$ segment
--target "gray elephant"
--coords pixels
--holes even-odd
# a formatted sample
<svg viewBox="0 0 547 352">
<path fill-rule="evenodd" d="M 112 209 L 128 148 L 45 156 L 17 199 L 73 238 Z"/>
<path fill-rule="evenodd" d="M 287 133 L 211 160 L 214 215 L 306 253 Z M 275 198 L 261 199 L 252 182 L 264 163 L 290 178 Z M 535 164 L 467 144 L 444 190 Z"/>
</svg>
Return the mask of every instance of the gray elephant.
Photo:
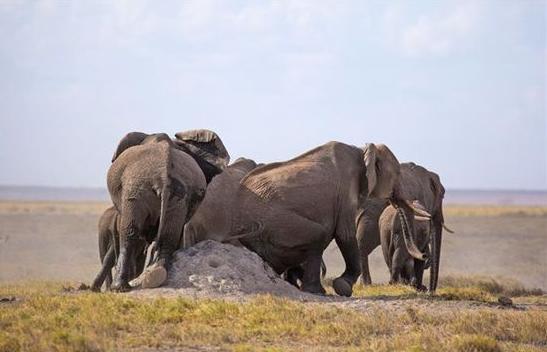
<svg viewBox="0 0 547 352">
<path fill-rule="evenodd" d="M 444 219 L 442 206 L 445 190 L 438 175 L 414 163 L 401 163 L 401 174 L 400 178 L 402 195 L 404 199 L 418 200 L 431 216 L 431 234 L 430 238 L 431 250 L 431 270 L 429 290 L 434 292 L 437 286 L 439 269 L 442 234 L 443 227 L 449 231 L 444 224 Z M 383 200 L 365 199 L 362 204 L 356 220 L 357 224 L 357 237 L 361 259 L 362 284 L 370 284 L 371 280 L 368 262 L 368 256 L 380 243 L 379 220 L 380 216 L 389 203 Z M 413 227 L 413 217 L 406 217 L 407 221 L 412 223 L 408 226 Z"/>
<path fill-rule="evenodd" d="M 368 144 L 364 149 L 337 142 L 330 142 L 288 161 L 263 165 L 246 174 L 222 206 L 223 212 L 205 212 L 198 217 L 194 217 L 185 225 L 184 242 L 185 248 L 205 239 L 221 241 L 237 241 L 258 254 L 279 274 L 306 262 L 302 290 L 316 293 L 325 293 L 320 281 L 321 254 L 332 239 L 336 240 L 346 263 L 346 271 L 334 281 L 335 292 L 348 296 L 352 294 L 352 287 L 360 273 L 358 248 L 355 233 L 355 220 L 360 202 L 370 197 L 389 199 L 394 203 L 412 212 L 408 204 L 399 197 L 399 162 L 385 145 Z M 412 255 L 424 257 L 413 243 L 411 231 L 406 231 Z"/>
<path fill-rule="evenodd" d="M 427 290 L 422 283 L 424 268 L 424 261 L 413 258 L 408 252 L 402 234 L 404 230 L 396 209 L 390 205 L 385 208 L 379 219 L 379 229 L 382 249 L 385 261 L 390 271 L 390 283 L 400 283 L 411 284 L 421 291 Z M 430 221 L 414 221 L 414 232 L 418 249 L 427 254 L 429 253 Z M 416 201 L 412 203 L 416 208 L 423 209 L 423 205 Z"/>
<path fill-rule="evenodd" d="M 221 216 L 229 211 L 229 207 L 233 205 L 233 198 L 237 196 L 237 192 L 240 185 L 240 181 L 244 178 L 246 174 L 258 166 L 253 160 L 245 158 L 239 158 L 231 164 L 219 175 L 214 178 L 208 185 L 205 197 L 196 211 L 188 223 L 184 226 L 184 232 L 188 232 L 187 228 L 190 223 L 195 224 L 189 226 L 198 226 L 198 224 L 206 224 L 212 219 L 216 220 L 208 224 L 208 228 L 214 234 L 216 230 L 220 235 L 224 229 L 232 226 L 227 222 L 231 221 L 231 217 Z M 229 242 L 235 245 L 242 245 L 239 241 L 223 235 L 217 238 L 213 237 L 211 238 L 222 242 Z M 191 238 L 188 236 L 183 236 L 183 242 L 181 247 L 187 248 L 193 244 L 185 242 Z"/>
<path fill-rule="evenodd" d="M 135 252 L 138 242 L 144 238 L 147 224 L 159 224 L 155 238 L 157 245 L 157 257 L 152 267 L 146 270 L 142 279 L 142 287 L 157 287 L 165 281 L 171 255 L 178 247 L 184 224 L 191 216 L 205 195 L 206 182 L 222 171 L 230 159 L 220 139 L 215 133 L 205 130 L 196 130 L 176 134 L 177 140 L 173 141 L 165 134 L 157 134 L 149 135 L 138 132 L 128 134 L 120 141 L 107 176 L 108 189 L 113 203 L 120 215 L 119 226 L 120 250 L 118 256 L 117 268 L 112 287 L 115 291 L 125 291 L 130 289 L 131 268 L 135 267 Z"/>
<path fill-rule="evenodd" d="M 91 290 L 99 292 L 104 282 L 106 290 L 110 290 L 112 282 L 112 270 L 117 260 L 117 253 L 119 253 L 119 212 L 112 206 L 105 210 L 99 220 L 98 229 L 98 233 L 99 255 L 101 263 L 101 268 L 91 286 Z M 136 257 L 135 264 L 135 268 L 131 268 L 130 280 L 141 274 L 144 268 L 146 259 L 149 242 L 153 241 L 155 235 L 158 227 L 154 224 L 144 231 L 145 235 L 145 239 L 139 239 L 135 247 L 135 253 Z"/>
</svg>

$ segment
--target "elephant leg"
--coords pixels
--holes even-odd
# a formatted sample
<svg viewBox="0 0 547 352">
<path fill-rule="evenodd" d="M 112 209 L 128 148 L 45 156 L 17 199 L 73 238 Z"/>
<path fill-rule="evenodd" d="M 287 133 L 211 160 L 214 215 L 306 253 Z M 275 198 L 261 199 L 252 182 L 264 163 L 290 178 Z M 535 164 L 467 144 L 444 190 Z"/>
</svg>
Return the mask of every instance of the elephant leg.
<svg viewBox="0 0 547 352">
<path fill-rule="evenodd" d="M 107 290 L 112 282 L 108 282 L 108 278 L 111 281 L 111 270 L 115 263 L 115 254 L 114 247 L 112 244 L 108 249 L 103 259 L 101 269 L 94 280 L 92 284 L 91 289 L 93 291 L 99 292 L 104 281 L 107 280 L 106 284 Z"/>
<path fill-rule="evenodd" d="M 412 258 L 408 258 L 405 262 L 405 264 L 402 272 L 403 274 L 403 283 L 406 284 L 413 284 L 415 281 L 414 261 Z"/>
<path fill-rule="evenodd" d="M 378 228 L 378 224 L 372 224 L 365 219 L 361 219 L 357 226 L 357 238 L 360 254 L 361 276 L 361 280 L 364 285 L 368 285 L 372 284 L 368 258 L 372 251 L 380 245 L 380 236 Z"/>
<path fill-rule="evenodd" d="M 138 244 L 141 241 L 142 225 L 138 220 L 147 218 L 136 209 L 133 203 L 122 208 L 120 224 L 120 243 L 119 254 L 115 277 L 113 282 L 112 289 L 119 292 L 129 291 L 131 288 L 129 282 L 134 274 L 135 257 Z"/>
<path fill-rule="evenodd" d="M 391 272 L 390 284 L 400 283 L 402 278 L 402 272 L 405 267 L 405 258 L 406 256 L 404 252 L 407 249 L 396 248 L 393 254 L 391 264 L 391 268 L 390 272 Z"/>
<path fill-rule="evenodd" d="M 110 291 L 111 289 L 113 279 L 112 274 L 112 269 L 109 269 L 106 275 L 105 282 L 105 287 L 106 291 Z M 115 264 L 116 263 L 114 263 L 113 268 Z"/>
<path fill-rule="evenodd" d="M 333 288 L 338 295 L 349 297 L 352 295 L 352 288 L 360 274 L 360 255 L 356 237 L 353 234 L 342 236 L 337 235 L 335 239 L 345 261 L 346 269 L 342 275 L 333 281 Z"/>
<path fill-rule="evenodd" d="M 326 292 L 324 288 L 321 283 L 321 270 L 322 254 L 314 254 L 309 256 L 307 260 L 302 264 L 303 271 L 303 275 L 301 280 L 302 284 L 301 287 L 302 291 L 318 294 L 324 295 Z"/>
<path fill-rule="evenodd" d="M 425 262 L 421 260 L 415 259 L 413 259 L 414 265 L 414 269 L 415 275 L 414 279 L 413 286 L 415 286 L 417 290 L 422 291 L 426 291 L 427 289 L 428 288 L 423 285 L 423 275 L 425 268 Z"/>
<path fill-rule="evenodd" d="M 292 285 L 300 289 L 299 283 L 298 280 L 302 281 L 304 276 L 304 270 L 302 266 L 297 266 L 287 269 L 284 274 L 283 272 L 284 279 Z"/>
<path fill-rule="evenodd" d="M 159 231 L 156 239 L 157 243 L 156 247 L 157 254 L 154 262 L 145 272 L 142 282 L 142 288 L 153 288 L 161 286 L 167 280 L 167 271 L 169 267 L 172 255 L 178 248 L 180 241 L 180 237 L 187 213 L 187 205 L 181 206 L 178 202 L 167 208 L 169 209 L 165 214 L 165 219 L 159 220 L 164 222 Z"/>
</svg>

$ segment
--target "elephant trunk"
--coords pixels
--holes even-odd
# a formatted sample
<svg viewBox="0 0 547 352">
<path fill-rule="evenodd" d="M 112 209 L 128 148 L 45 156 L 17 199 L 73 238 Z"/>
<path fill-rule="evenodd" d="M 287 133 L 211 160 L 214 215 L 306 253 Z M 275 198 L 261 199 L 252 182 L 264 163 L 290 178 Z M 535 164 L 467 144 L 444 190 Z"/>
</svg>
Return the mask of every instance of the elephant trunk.
<svg viewBox="0 0 547 352">
<path fill-rule="evenodd" d="M 430 281 L 429 290 L 432 294 L 436 290 L 438 282 L 440 263 L 440 255 L 442 239 L 442 233 L 444 220 L 442 210 L 441 208 L 440 213 L 436 214 L 432 220 L 432 230 L 430 235 L 431 253 L 431 262 Z"/>
<path fill-rule="evenodd" d="M 411 209 L 407 205 L 403 203 L 396 206 L 398 215 L 400 220 L 404 240 L 408 253 L 413 257 L 420 260 L 424 260 L 428 257 L 417 248 L 415 234 L 413 224 L 406 215 L 405 212 L 406 210 L 409 214 L 413 214 Z"/>
</svg>

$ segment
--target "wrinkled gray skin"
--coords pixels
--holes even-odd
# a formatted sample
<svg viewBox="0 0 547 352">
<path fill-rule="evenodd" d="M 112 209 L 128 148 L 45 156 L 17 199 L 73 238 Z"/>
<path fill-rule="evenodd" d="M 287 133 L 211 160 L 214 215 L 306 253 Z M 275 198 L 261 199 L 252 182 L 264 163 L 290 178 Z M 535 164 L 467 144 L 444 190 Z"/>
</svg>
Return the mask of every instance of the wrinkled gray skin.
<svg viewBox="0 0 547 352">
<path fill-rule="evenodd" d="M 105 210 L 99 221 L 98 228 L 98 233 L 99 255 L 101 263 L 101 268 L 91 286 L 91 290 L 99 292 L 104 282 L 106 290 L 110 290 L 112 282 L 112 270 L 117 260 L 117 253 L 119 253 L 119 214 L 113 205 Z M 135 253 L 136 254 L 135 267 L 130 269 L 133 273 L 130 276 L 130 280 L 141 274 L 144 268 L 148 246 L 148 242 L 152 240 L 157 231 L 157 224 L 151 224 L 145 232 L 147 240 L 139 240 L 136 246 Z"/>
<path fill-rule="evenodd" d="M 397 204 L 403 203 L 398 194 L 399 162 L 386 146 L 369 144 L 363 149 L 337 142 L 330 142 L 288 161 L 264 165 L 253 170 L 246 175 L 230 194 L 223 212 L 205 212 L 199 217 L 192 218 L 184 228 L 184 247 L 209 239 L 225 242 L 237 241 L 258 254 L 279 274 L 306 261 L 303 290 L 318 293 L 324 292 L 320 279 L 321 254 L 334 237 L 346 262 L 346 271 L 335 280 L 334 289 L 339 294 L 349 296 L 352 292 L 352 287 L 360 274 L 359 255 L 355 231 L 355 221 L 360 201 L 370 197 L 390 199 Z M 414 247 L 414 254 L 419 253 L 418 249 Z"/>
<path fill-rule="evenodd" d="M 392 206 L 389 206 L 384 209 L 379 219 L 379 229 L 382 249 L 385 261 L 390 271 L 390 284 L 399 283 L 410 284 L 416 287 L 418 290 L 423 291 L 427 289 L 422 283 L 424 268 L 424 261 L 413 258 L 408 252 L 402 234 L 402 225 L 396 209 Z M 429 243 L 430 221 L 414 221 L 414 232 L 418 249 L 425 253 L 429 253 Z M 423 208 L 415 203 L 415 205 L 421 208 Z"/>
<path fill-rule="evenodd" d="M 135 251 L 138 244 L 145 236 L 146 224 L 158 223 L 158 230 L 155 239 L 157 246 L 157 256 L 151 270 L 145 270 L 142 287 L 157 287 L 165 281 L 171 254 L 177 249 L 184 224 L 190 217 L 204 197 L 207 179 L 212 179 L 229 162 L 229 157 L 218 136 L 211 131 L 203 130 L 196 130 L 176 134 L 177 142 L 172 141 L 166 134 L 157 134 L 149 135 L 138 132 L 129 133 L 120 141 L 107 176 L 108 189 L 115 207 L 120 214 L 119 232 L 120 246 L 116 274 L 111 288 L 116 291 L 125 291 L 130 290 L 129 282 L 136 259 Z"/>
<path fill-rule="evenodd" d="M 431 270 L 429 290 L 433 293 L 437 287 L 440 258 L 440 253 L 444 220 L 442 206 L 445 190 L 437 174 L 413 163 L 401 163 L 401 191 L 405 199 L 418 200 L 431 215 L 431 234 L 430 238 L 431 252 Z M 368 199 L 363 204 L 357 220 L 357 237 L 361 259 L 362 282 L 366 285 L 371 283 L 371 279 L 368 262 L 368 256 L 374 249 L 380 245 L 380 236 L 378 224 L 380 216 L 389 203 L 381 200 Z M 413 216 L 406 216 L 413 228 Z"/>
<path fill-rule="evenodd" d="M 233 206 L 233 198 L 236 197 L 241 181 L 247 173 L 256 168 L 257 164 L 253 160 L 244 158 L 239 158 L 231 164 L 219 175 L 214 178 L 208 185 L 205 197 L 183 231 L 187 231 L 188 224 L 192 223 L 195 226 L 208 223 L 209 231 L 222 231 L 231 226 L 231 219 L 222 215 L 229 211 L 229 207 Z M 228 242 L 237 246 L 241 246 L 240 242 L 236 240 L 232 240 L 228 237 L 220 237 L 214 239 L 224 242 Z M 187 248 L 195 243 L 183 243 L 181 246 Z M 188 240 L 189 236 L 185 236 L 183 240 Z M 213 218 L 215 222 L 207 223 Z"/>
</svg>

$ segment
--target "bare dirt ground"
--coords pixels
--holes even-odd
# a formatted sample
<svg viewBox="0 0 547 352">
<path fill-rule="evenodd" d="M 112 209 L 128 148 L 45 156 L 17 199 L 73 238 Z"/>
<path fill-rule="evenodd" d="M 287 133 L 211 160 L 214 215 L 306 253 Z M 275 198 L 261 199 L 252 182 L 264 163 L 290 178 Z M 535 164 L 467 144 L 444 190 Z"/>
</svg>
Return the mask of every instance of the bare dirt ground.
<svg viewBox="0 0 547 352">
<path fill-rule="evenodd" d="M 97 244 L 97 222 L 101 211 L 107 207 L 107 203 L 33 202 L 0 202 L 0 282 L 6 282 L 48 279 L 90 282 L 99 268 Z M 466 212 L 461 216 L 448 213 L 447 224 L 455 230 L 456 234 L 445 233 L 443 242 L 441 268 L 441 276 L 451 274 L 502 276 L 519 280 L 528 287 L 537 287 L 547 290 L 547 214 L 529 216 L 525 211 L 503 216 L 483 216 Z M 388 281 L 388 272 L 379 248 L 370 257 L 372 282 L 380 283 Z M 335 245 L 330 245 L 325 254 L 328 271 L 327 276 L 334 277 L 343 270 L 343 261 Z M 488 212 L 481 208 L 480 212 Z"/>
</svg>

